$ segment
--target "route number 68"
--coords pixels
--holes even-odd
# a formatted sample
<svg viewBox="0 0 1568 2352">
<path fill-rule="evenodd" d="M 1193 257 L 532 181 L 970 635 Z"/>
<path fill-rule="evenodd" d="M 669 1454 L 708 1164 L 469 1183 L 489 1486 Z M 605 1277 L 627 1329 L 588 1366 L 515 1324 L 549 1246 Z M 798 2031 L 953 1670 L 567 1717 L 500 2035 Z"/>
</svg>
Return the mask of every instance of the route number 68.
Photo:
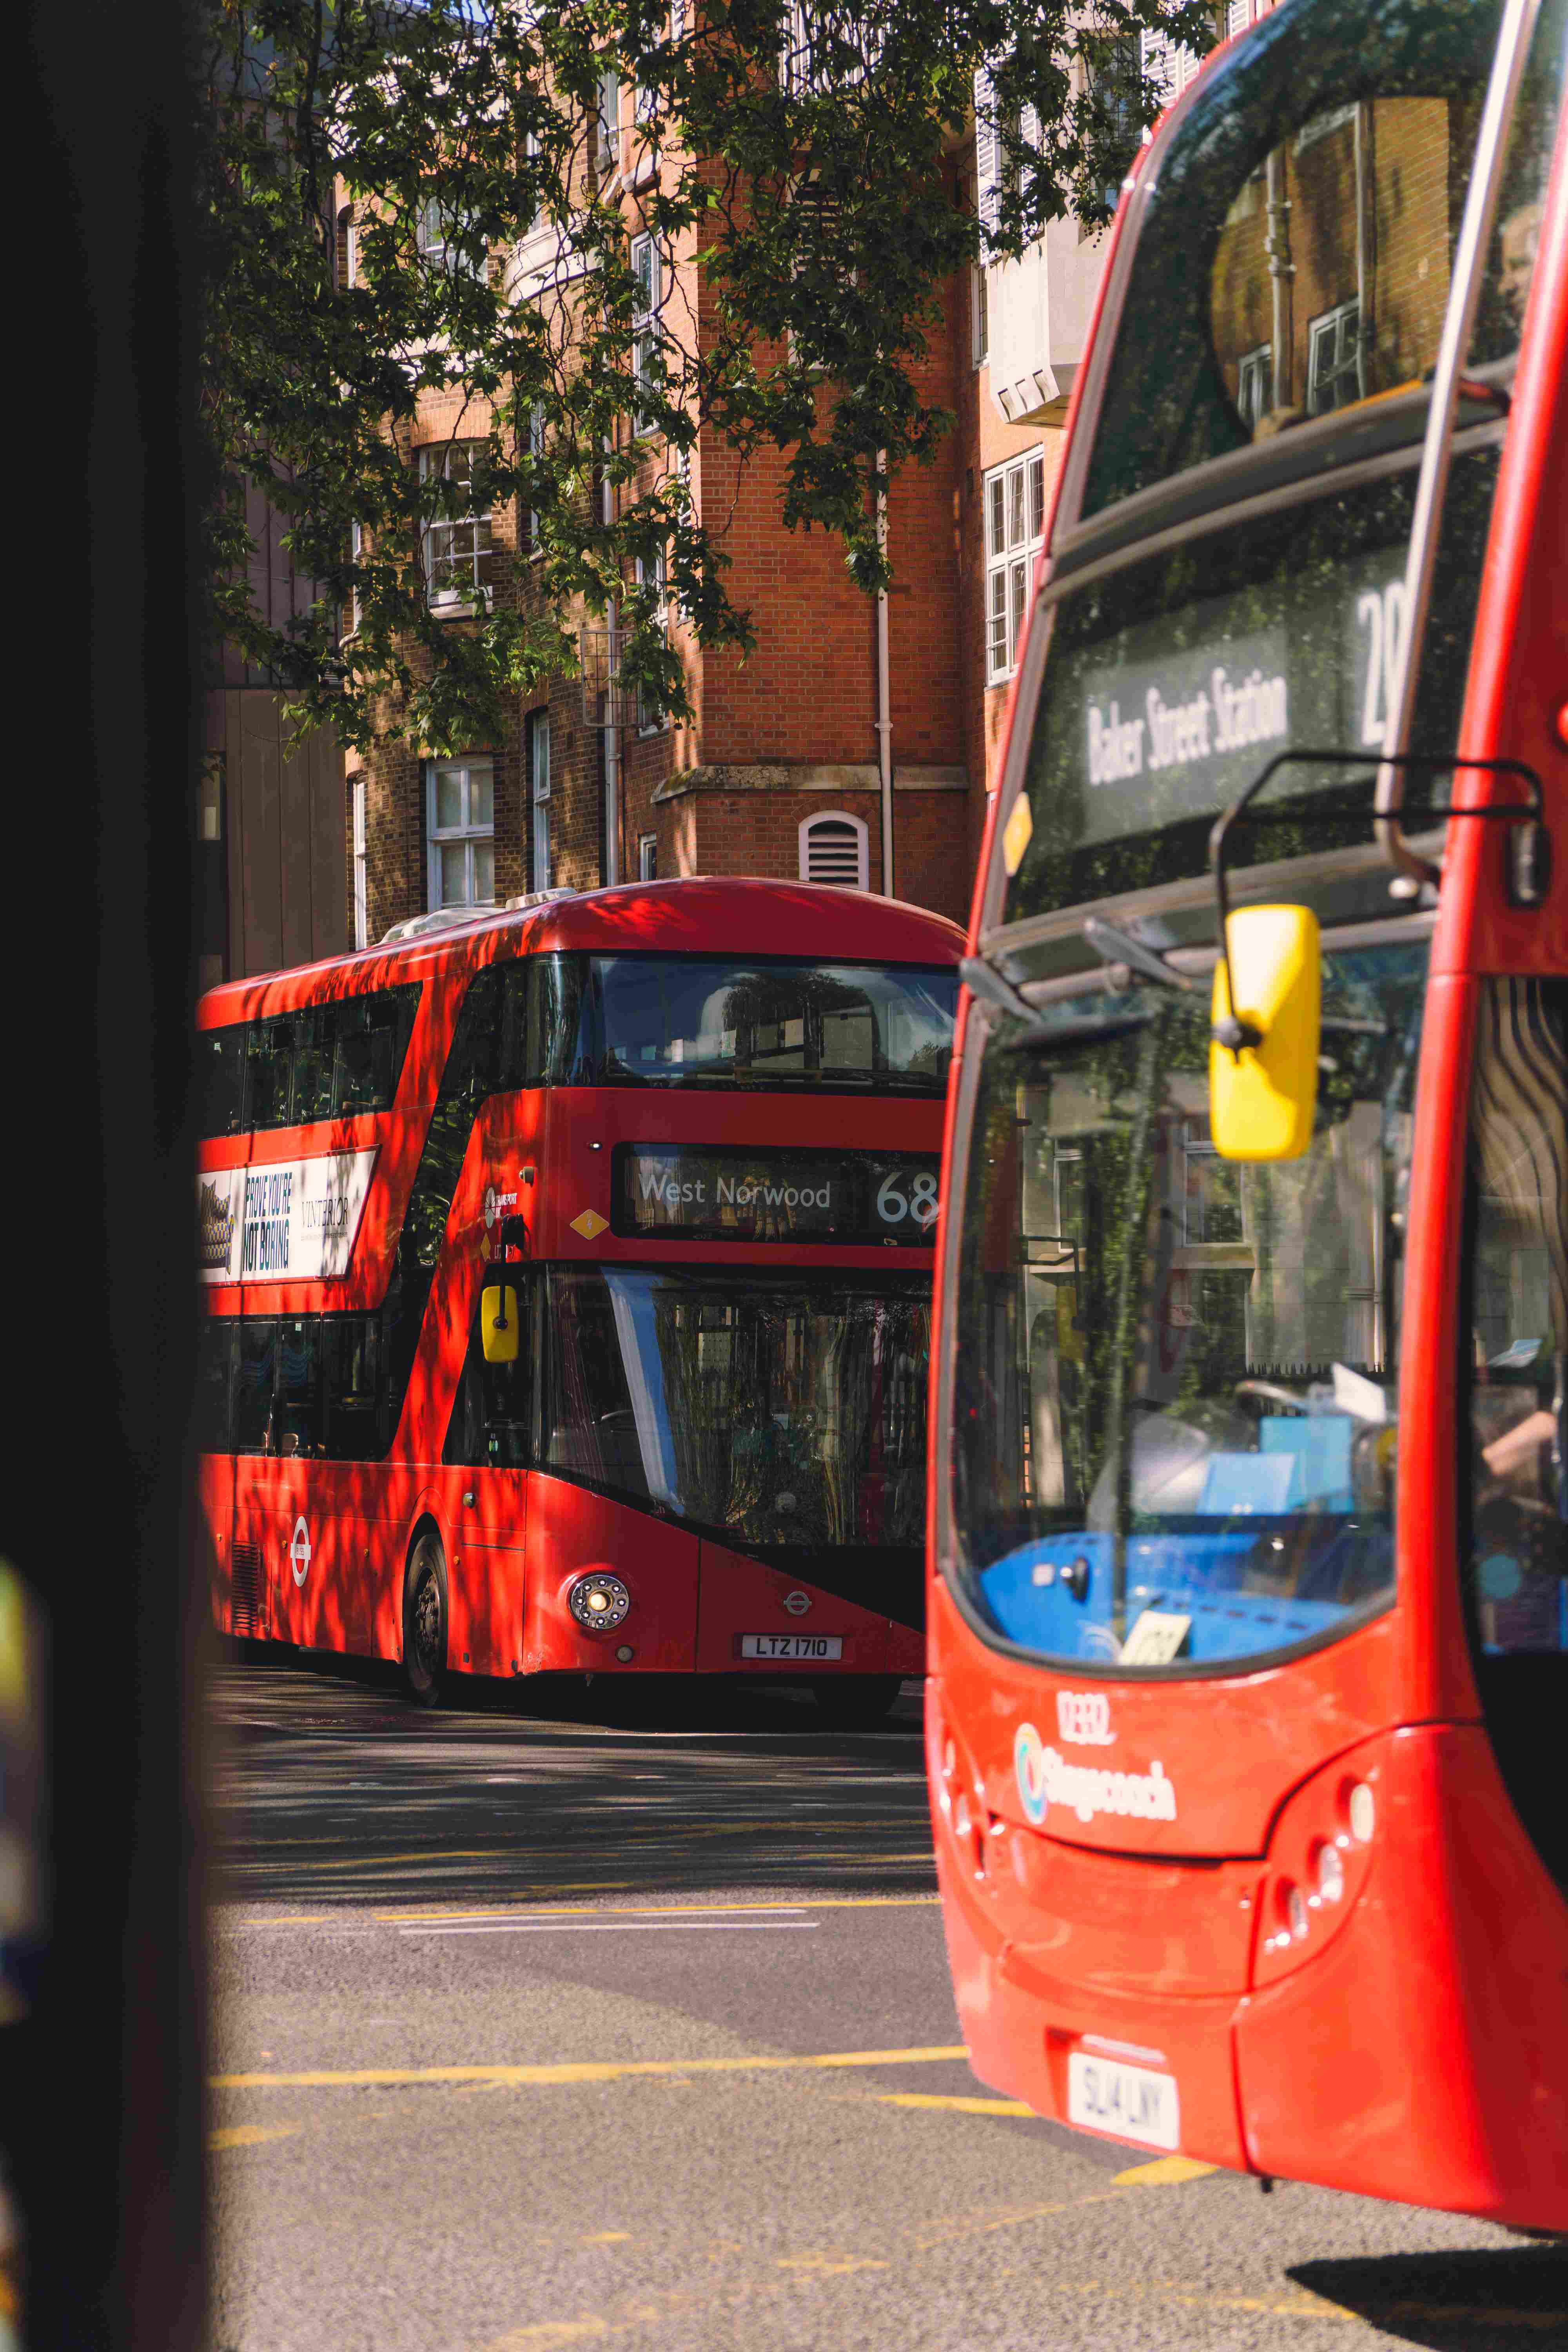
<svg viewBox="0 0 1568 2352">
<path fill-rule="evenodd" d="M 911 1182 L 902 1171 L 894 1171 L 884 1180 L 877 1195 L 876 1207 L 879 1217 L 886 1223 L 897 1224 L 909 1215 L 922 1229 L 933 1223 L 939 1209 L 937 1179 L 928 1171 L 915 1176 Z M 908 1194 L 900 1188 L 909 1182 Z"/>
</svg>

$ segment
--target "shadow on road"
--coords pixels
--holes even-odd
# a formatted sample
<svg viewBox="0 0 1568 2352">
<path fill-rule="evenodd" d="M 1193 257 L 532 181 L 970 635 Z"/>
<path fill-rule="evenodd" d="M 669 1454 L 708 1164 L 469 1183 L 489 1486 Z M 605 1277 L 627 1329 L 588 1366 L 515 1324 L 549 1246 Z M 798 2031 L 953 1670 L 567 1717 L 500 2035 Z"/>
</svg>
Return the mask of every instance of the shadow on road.
<svg viewBox="0 0 1568 2352">
<path fill-rule="evenodd" d="M 447 1705 L 427 1712 L 406 1705 L 392 1670 L 360 1661 L 300 1657 L 272 1650 L 214 1666 L 206 1681 L 212 1739 L 209 1800 L 218 1899 L 272 1904 L 495 1903 L 606 1895 L 730 1895 L 783 1885 L 820 1894 L 929 1893 L 933 1884 L 921 1750 L 919 1695 L 911 1685 L 886 1725 L 870 1733 L 826 1728 L 806 1693 L 677 1682 L 455 1683 Z"/>
<path fill-rule="evenodd" d="M 1362 2316 L 1389 2338 L 1447 2352 L 1519 2352 L 1525 2344 L 1568 2343 L 1568 2247 L 1520 2245 L 1482 2250 L 1307 2262 L 1289 2273 L 1299 2285 Z"/>
</svg>

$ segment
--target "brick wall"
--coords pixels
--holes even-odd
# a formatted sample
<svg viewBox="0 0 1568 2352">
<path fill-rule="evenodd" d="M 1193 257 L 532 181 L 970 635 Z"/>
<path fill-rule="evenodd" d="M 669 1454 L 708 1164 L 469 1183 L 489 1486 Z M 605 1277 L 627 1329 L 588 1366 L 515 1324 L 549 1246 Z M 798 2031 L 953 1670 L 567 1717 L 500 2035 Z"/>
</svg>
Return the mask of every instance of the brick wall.
<svg viewBox="0 0 1568 2352">
<path fill-rule="evenodd" d="M 700 511 L 719 525 L 732 598 L 750 613 L 759 643 L 749 661 L 725 652 L 703 655 L 676 628 L 694 710 L 690 723 L 645 735 L 623 726 L 618 740 L 621 876 L 636 877 L 640 836 L 655 835 L 658 873 L 798 875 L 801 820 L 818 811 L 845 810 L 867 824 L 870 887 L 881 887 L 875 605 L 853 585 L 837 540 L 782 526 L 784 457 L 765 449 L 742 462 L 707 428 L 692 454 L 689 480 Z M 942 289 L 942 316 L 921 365 L 921 395 L 959 414 L 960 423 L 930 466 L 904 468 L 889 490 L 888 531 L 897 580 L 889 607 L 890 742 L 895 771 L 894 891 L 963 920 L 986 804 L 988 698 L 984 689 L 984 554 L 978 481 L 983 425 L 970 360 L 968 286 Z M 497 898 L 535 887 L 526 721 L 530 709 L 549 709 L 552 749 L 552 883 L 590 888 L 605 878 L 604 732 L 574 677 L 521 699 L 506 740 L 494 746 Z M 365 761 L 369 938 L 427 905 L 424 767 L 416 749 L 382 741 Z M 425 396 L 407 450 L 411 463 L 420 445 L 488 432 L 489 411 L 447 394 Z M 527 601 L 533 592 L 526 560 L 507 564 L 496 593 Z M 496 513 L 494 541 L 516 557 L 515 517 Z M 1038 446 L 1039 434 L 1006 427 L 998 415 L 990 425 L 1018 446 Z"/>
</svg>

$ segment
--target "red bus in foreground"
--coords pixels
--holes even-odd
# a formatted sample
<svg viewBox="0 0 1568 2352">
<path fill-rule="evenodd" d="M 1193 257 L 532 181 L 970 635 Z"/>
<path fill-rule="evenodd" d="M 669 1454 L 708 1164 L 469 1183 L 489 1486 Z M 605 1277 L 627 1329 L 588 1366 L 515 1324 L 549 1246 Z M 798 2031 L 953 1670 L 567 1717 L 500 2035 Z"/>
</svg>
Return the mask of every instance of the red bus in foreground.
<svg viewBox="0 0 1568 2352">
<path fill-rule="evenodd" d="M 927 1757 L 953 1982 L 974 2069 L 1045 2116 L 1147 2148 L 1562 2232 L 1568 2221 L 1568 184 L 1563 0 L 1289 0 L 1215 58 L 1165 119 L 1124 194 L 1030 623 L 964 974 L 947 1143 L 933 1412 Z"/>
<path fill-rule="evenodd" d="M 205 1118 L 198 1181 L 203 1327 L 199 1496 L 218 1630 L 400 1662 L 412 1696 L 430 1699 L 447 1674 L 670 1673 L 808 1676 L 830 1715 L 873 1718 L 920 1670 L 930 1298 L 940 1139 L 962 935 L 919 909 L 833 888 L 696 880 L 610 889 L 469 921 L 353 956 L 210 992 L 198 1011 Z"/>
</svg>

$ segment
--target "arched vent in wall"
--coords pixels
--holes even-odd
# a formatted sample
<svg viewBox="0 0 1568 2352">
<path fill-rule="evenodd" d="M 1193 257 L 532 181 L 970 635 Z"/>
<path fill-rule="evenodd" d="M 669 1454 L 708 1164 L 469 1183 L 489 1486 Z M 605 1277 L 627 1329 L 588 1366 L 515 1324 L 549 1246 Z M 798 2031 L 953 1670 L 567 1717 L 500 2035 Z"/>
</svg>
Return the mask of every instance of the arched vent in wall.
<svg viewBox="0 0 1568 2352">
<path fill-rule="evenodd" d="M 799 870 L 802 880 L 863 889 L 868 888 L 868 826 L 862 820 L 841 812 L 826 812 L 804 820 L 799 828 Z"/>
</svg>

